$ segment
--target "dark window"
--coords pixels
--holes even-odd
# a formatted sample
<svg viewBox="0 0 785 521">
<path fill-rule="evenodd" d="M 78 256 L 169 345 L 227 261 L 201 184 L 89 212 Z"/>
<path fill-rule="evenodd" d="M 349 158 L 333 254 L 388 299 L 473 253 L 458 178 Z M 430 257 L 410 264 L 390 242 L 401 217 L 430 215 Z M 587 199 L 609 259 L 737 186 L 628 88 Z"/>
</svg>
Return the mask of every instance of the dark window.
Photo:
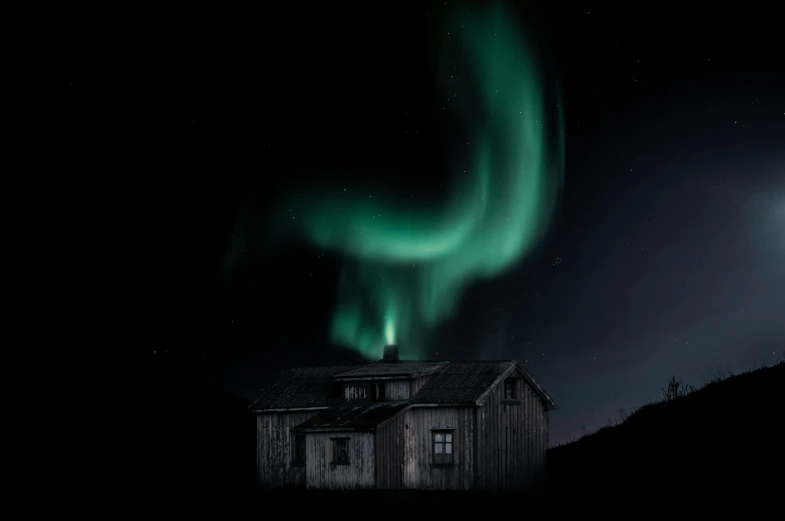
<svg viewBox="0 0 785 521">
<path fill-rule="evenodd" d="M 513 400 L 517 399 L 516 392 L 516 379 L 512 378 L 505 379 L 505 385 L 504 389 L 505 391 L 504 400 Z"/>
<path fill-rule="evenodd" d="M 433 446 L 433 462 L 437 465 L 451 465 L 454 461 L 454 434 L 452 430 L 432 430 Z"/>
<path fill-rule="evenodd" d="M 348 442 L 348 438 L 333 438 L 333 457 L 332 464 L 349 464 Z"/>
<path fill-rule="evenodd" d="M 385 387 L 383 383 L 371 383 L 371 401 L 385 401 Z"/>
<path fill-rule="evenodd" d="M 295 465 L 303 465 L 306 463 L 305 452 L 306 445 L 305 438 L 305 434 L 296 434 L 293 436 L 292 463 Z"/>
</svg>

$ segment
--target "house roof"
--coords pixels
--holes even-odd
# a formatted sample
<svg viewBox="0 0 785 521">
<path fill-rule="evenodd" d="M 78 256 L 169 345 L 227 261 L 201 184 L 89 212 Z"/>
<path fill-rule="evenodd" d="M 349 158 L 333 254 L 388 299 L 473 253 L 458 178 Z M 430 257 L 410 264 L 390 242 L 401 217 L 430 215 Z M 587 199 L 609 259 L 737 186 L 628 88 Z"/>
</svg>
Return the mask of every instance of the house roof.
<svg viewBox="0 0 785 521">
<path fill-rule="evenodd" d="M 411 378 L 419 375 L 423 375 L 437 370 L 447 364 L 447 362 L 431 361 L 402 361 L 398 362 L 378 361 L 374 361 L 336 375 L 337 378 L 341 380 L 373 378 Z"/>
<path fill-rule="evenodd" d="M 420 389 L 412 399 L 412 403 L 427 404 L 474 404 L 514 362 L 508 361 L 458 361 L 450 363 Z"/>
<path fill-rule="evenodd" d="M 549 409 L 557 409 L 556 405 L 550 397 L 537 383 L 520 363 L 514 360 L 497 361 L 469 361 L 437 362 L 431 361 L 373 362 L 360 365 L 299 368 L 288 370 L 281 379 L 268 389 L 248 408 L 253 411 L 339 407 L 344 401 L 340 392 L 341 380 L 374 378 L 410 378 L 438 371 L 411 399 L 411 404 L 456 405 L 477 405 L 491 387 L 506 373 L 515 367 L 534 390 L 545 402 Z"/>
<path fill-rule="evenodd" d="M 520 362 L 516 362 L 517 368 L 519 372 L 523 375 L 525 380 L 529 383 L 536 393 L 545 401 L 547 406 L 549 410 L 553 410 L 558 409 L 558 407 L 553 400 L 545 391 L 535 380 L 531 375 Z"/>
<path fill-rule="evenodd" d="M 487 391 L 506 373 L 516 367 L 527 382 L 546 403 L 549 409 L 557 409 L 556 405 L 519 362 L 512 360 L 503 361 L 459 361 L 451 362 L 420 389 L 412 399 L 412 404 L 463 404 L 470 405 L 475 404 L 482 399 Z"/>
<path fill-rule="evenodd" d="M 355 406 L 349 405 L 337 406 L 319 413 L 297 426 L 296 430 L 370 430 L 403 410 L 409 405 L 409 401 L 397 401 L 395 402 L 380 402 L 362 406 Z"/>
<path fill-rule="evenodd" d="M 339 366 L 300 368 L 291 369 L 285 373 L 283 377 L 271 387 L 266 390 L 249 408 L 252 411 L 257 411 L 275 409 L 285 409 L 327 407 L 340 402 L 339 384 L 335 380 L 336 375 L 363 366 L 357 365 Z"/>
</svg>

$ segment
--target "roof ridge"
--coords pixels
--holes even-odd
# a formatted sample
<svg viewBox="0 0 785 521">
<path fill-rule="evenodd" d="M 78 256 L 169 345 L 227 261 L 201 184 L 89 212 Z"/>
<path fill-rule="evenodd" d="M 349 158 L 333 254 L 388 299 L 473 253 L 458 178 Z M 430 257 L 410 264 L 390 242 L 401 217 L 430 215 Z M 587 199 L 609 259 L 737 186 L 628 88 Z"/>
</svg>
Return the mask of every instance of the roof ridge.
<svg viewBox="0 0 785 521">
<path fill-rule="evenodd" d="M 302 366 L 297 366 L 288 368 L 287 370 L 310 369 L 324 369 L 344 367 L 353 367 L 362 366 L 366 363 L 358 363 L 356 364 L 344 364 L 324 365 Z"/>
<path fill-rule="evenodd" d="M 463 359 L 424 360 L 412 360 L 402 359 L 396 362 L 390 362 L 379 359 L 351 364 L 341 364 L 321 365 L 301 366 L 291 367 L 287 369 L 290 371 L 296 370 L 319 369 L 323 369 L 345 367 L 361 367 L 373 364 L 392 364 L 419 363 L 426 364 L 449 363 L 497 363 L 524 362 L 519 359 L 508 358 L 510 359 L 467 360 Z"/>
</svg>

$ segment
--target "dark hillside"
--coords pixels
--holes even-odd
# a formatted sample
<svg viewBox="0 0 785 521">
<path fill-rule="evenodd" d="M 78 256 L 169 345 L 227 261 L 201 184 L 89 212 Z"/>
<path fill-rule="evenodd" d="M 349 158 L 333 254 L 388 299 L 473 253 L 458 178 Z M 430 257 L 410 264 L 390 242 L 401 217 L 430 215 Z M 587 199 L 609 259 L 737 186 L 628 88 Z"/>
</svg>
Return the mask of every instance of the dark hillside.
<svg viewBox="0 0 785 521">
<path fill-rule="evenodd" d="M 644 406 L 619 425 L 602 429 L 575 442 L 551 449 L 548 454 L 548 492 L 552 494 L 611 491 L 643 492 L 664 491 L 763 492 L 782 485 L 783 479 L 783 445 L 785 438 L 785 362 L 778 365 L 744 373 L 711 383 L 685 396 Z"/>
</svg>

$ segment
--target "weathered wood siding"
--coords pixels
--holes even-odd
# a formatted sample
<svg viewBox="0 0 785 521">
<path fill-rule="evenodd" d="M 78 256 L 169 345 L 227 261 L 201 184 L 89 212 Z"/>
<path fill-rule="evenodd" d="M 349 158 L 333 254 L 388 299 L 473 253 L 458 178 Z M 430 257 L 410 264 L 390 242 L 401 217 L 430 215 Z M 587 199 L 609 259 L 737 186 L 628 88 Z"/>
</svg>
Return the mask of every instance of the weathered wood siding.
<svg viewBox="0 0 785 521">
<path fill-rule="evenodd" d="M 385 388 L 385 400 L 390 401 L 407 400 L 410 398 L 411 384 L 411 380 L 388 380 L 384 382 Z"/>
<path fill-rule="evenodd" d="M 548 435 L 547 426 L 547 414 L 545 405 L 540 398 L 524 380 L 519 379 L 517 388 L 519 404 L 503 404 L 504 392 L 504 385 L 502 381 L 490 393 L 478 411 L 478 463 L 477 488 L 487 490 L 501 490 L 531 486 L 541 476 L 544 469 Z"/>
<path fill-rule="evenodd" d="M 358 432 L 346 433 L 308 433 L 306 437 L 306 486 L 310 489 L 347 489 L 370 488 L 375 486 L 374 457 L 374 438 L 372 433 Z M 349 465 L 333 465 L 333 443 L 331 439 L 335 437 L 344 437 L 349 438 L 348 448 L 349 458 Z"/>
<path fill-rule="evenodd" d="M 411 384 L 412 380 L 393 380 L 391 379 L 378 381 L 374 380 L 364 381 L 355 381 L 344 384 L 343 393 L 345 400 L 349 401 L 366 402 L 371 401 L 372 397 L 371 384 L 380 384 L 384 386 L 384 401 L 408 400 L 411 395 Z"/>
<path fill-rule="evenodd" d="M 343 394 L 346 401 L 366 401 L 370 399 L 370 382 L 352 382 L 344 384 Z"/>
<path fill-rule="evenodd" d="M 404 438 L 404 473 L 403 480 L 405 488 L 422 489 L 467 490 L 472 489 L 474 464 L 473 451 L 474 444 L 473 431 L 474 408 L 414 407 L 405 411 Z M 454 465 L 446 467 L 433 465 L 432 429 L 454 429 Z"/>
<path fill-rule="evenodd" d="M 291 436 L 290 429 L 305 421 L 320 411 L 302 411 L 300 412 L 274 412 L 257 414 L 257 459 L 258 485 L 265 487 L 280 487 L 286 485 L 306 486 L 305 469 L 291 465 Z"/>
<path fill-rule="evenodd" d="M 367 380 L 347 382 L 343 384 L 343 395 L 345 400 L 362 402 L 371 400 L 371 384 L 376 383 L 383 384 L 385 388 L 385 393 L 384 397 L 386 401 L 408 400 L 422 388 L 434 375 L 433 374 L 411 379 L 391 379 L 377 380 L 371 379 Z"/>
<path fill-rule="evenodd" d="M 376 487 L 382 489 L 401 489 L 403 485 L 405 445 L 405 432 L 406 418 L 405 413 L 399 413 L 398 415 L 379 426 L 376 431 L 376 441 L 375 445 L 376 451 Z"/>
</svg>

